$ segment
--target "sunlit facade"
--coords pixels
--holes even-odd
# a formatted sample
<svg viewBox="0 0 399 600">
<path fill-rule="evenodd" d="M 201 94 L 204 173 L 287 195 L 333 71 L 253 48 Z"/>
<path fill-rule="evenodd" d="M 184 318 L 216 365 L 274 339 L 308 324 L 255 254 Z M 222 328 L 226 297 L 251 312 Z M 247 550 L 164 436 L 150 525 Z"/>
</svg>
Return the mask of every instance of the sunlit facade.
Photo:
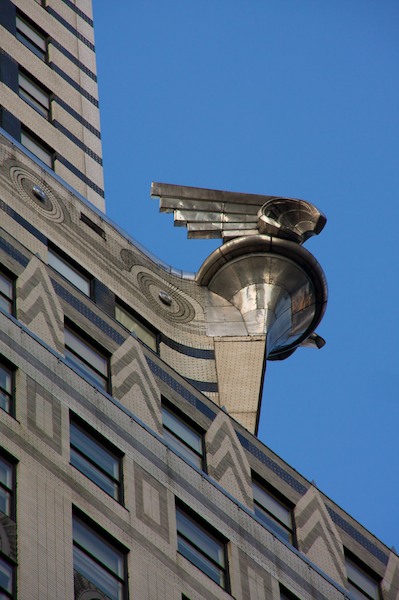
<svg viewBox="0 0 399 600">
<path fill-rule="evenodd" d="M 324 276 L 316 260 L 301 246 L 309 236 L 320 232 L 326 219 L 311 205 L 290 200 L 155 184 L 151 193 L 161 198 L 161 210 L 172 210 L 194 237 L 219 235 L 224 243 L 191 276 L 155 261 L 107 218 L 105 212 L 91 0 L 0 0 L 0 598 L 15 600 L 223 600 L 339 600 L 344 597 L 373 600 L 398 600 L 399 560 L 395 550 L 389 549 L 256 437 L 266 360 L 285 359 L 300 345 L 323 346 L 315 331 L 327 301 Z"/>
</svg>

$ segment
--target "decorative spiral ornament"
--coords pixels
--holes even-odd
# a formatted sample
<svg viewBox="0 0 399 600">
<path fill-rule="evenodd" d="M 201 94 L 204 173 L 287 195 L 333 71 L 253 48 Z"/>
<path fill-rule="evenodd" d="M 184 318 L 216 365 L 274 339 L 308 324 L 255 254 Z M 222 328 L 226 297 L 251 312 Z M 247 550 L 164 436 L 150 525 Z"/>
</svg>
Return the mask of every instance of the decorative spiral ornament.
<svg viewBox="0 0 399 600">
<path fill-rule="evenodd" d="M 13 182 L 21 197 L 41 215 L 46 218 L 54 222 L 60 223 L 64 221 L 65 217 L 64 211 L 60 203 L 56 198 L 51 188 L 47 185 L 45 181 L 41 179 L 29 171 L 19 166 L 14 165 L 10 167 L 10 175 Z M 35 186 L 43 192 L 40 197 L 33 189 Z"/>
<path fill-rule="evenodd" d="M 194 308 L 186 298 L 177 290 L 162 280 L 157 278 L 149 273 L 141 271 L 137 276 L 137 280 L 139 288 L 146 297 L 151 306 L 155 312 L 170 321 L 182 323 L 187 323 L 193 320 L 195 316 L 195 312 Z M 166 288 L 171 301 L 170 305 L 166 306 L 160 299 L 160 292 L 165 293 Z"/>
</svg>

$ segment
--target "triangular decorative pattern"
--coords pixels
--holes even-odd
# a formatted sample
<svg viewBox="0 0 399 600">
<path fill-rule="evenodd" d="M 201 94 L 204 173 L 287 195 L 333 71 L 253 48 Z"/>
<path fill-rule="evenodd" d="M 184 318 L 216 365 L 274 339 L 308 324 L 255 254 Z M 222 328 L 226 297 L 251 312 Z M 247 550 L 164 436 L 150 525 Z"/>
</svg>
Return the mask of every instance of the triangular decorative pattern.
<svg viewBox="0 0 399 600">
<path fill-rule="evenodd" d="M 399 557 L 391 550 L 386 571 L 383 579 L 381 583 L 381 588 L 382 586 L 384 600 L 399 600 Z"/>
<path fill-rule="evenodd" d="M 208 473 L 222 485 L 233 496 L 252 510 L 253 508 L 253 501 L 250 466 L 242 447 L 234 430 L 229 417 L 222 411 L 220 411 L 209 428 L 205 436 L 207 457 Z"/>
<path fill-rule="evenodd" d="M 32 258 L 25 269 L 17 280 L 17 313 L 18 317 L 26 326 L 43 340 L 47 344 L 62 354 L 64 354 L 64 336 L 63 332 L 64 324 L 64 314 L 44 265 L 36 256 Z"/>
<path fill-rule="evenodd" d="M 113 395 L 152 429 L 162 435 L 162 422 L 160 392 L 142 351 L 139 343 L 133 336 L 129 336 L 125 341 L 113 354 L 111 361 Z"/>
<path fill-rule="evenodd" d="M 305 554 L 318 566 L 332 578 L 344 587 L 347 585 L 347 577 L 346 573 L 344 551 L 342 541 L 318 491 L 314 486 L 311 486 L 297 504 L 294 511 L 295 517 L 297 541 L 299 549 Z"/>
</svg>

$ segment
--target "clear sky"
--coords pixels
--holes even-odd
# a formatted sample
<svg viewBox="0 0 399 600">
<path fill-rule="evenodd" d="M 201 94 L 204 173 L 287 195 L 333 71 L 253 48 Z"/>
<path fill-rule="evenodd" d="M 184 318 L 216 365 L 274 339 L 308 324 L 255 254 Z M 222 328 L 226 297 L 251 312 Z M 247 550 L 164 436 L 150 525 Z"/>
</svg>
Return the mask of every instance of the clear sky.
<svg viewBox="0 0 399 600">
<path fill-rule="evenodd" d="M 289 360 L 267 364 L 259 438 L 385 543 L 399 550 L 399 317 L 398 229 L 399 215 L 399 3 L 395 0 L 201 0 L 118 0 L 94 0 L 107 215 L 164 262 L 194 273 L 218 242 L 186 240 L 186 230 L 174 228 L 171 216 L 158 213 L 158 201 L 150 198 L 150 181 L 307 199 L 327 215 L 326 230 L 306 243 L 325 271 L 329 287 L 329 306 L 318 331 L 328 342 L 322 350 L 299 349 Z"/>
</svg>

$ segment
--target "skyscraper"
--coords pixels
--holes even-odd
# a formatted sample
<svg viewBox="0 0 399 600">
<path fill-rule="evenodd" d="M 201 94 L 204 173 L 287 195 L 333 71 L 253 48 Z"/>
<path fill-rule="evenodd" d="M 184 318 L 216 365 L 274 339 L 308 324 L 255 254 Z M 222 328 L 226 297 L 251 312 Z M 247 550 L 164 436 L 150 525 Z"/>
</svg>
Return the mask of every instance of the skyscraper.
<svg viewBox="0 0 399 600">
<path fill-rule="evenodd" d="M 399 564 L 397 556 L 257 439 L 255 435 L 266 360 L 287 358 L 300 344 L 323 345 L 315 330 L 328 301 L 323 273 L 315 258 L 301 246 L 309 236 L 321 232 L 325 219 L 311 204 L 302 201 L 159 184 L 153 184 L 153 195 L 161 198 L 161 209 L 175 212 L 175 220 L 187 225 L 192 236 L 222 236 L 224 244 L 203 263 L 194 279 L 156 262 L 105 216 L 102 186 L 102 169 L 91 8 L 89 0 L 0 1 L 1 50 L 0 63 L 1 144 L 0 327 L 0 597 L 21 599 L 114 598 L 195 600 L 232 597 L 251 600 L 355 597 L 397 599 Z"/>
</svg>

